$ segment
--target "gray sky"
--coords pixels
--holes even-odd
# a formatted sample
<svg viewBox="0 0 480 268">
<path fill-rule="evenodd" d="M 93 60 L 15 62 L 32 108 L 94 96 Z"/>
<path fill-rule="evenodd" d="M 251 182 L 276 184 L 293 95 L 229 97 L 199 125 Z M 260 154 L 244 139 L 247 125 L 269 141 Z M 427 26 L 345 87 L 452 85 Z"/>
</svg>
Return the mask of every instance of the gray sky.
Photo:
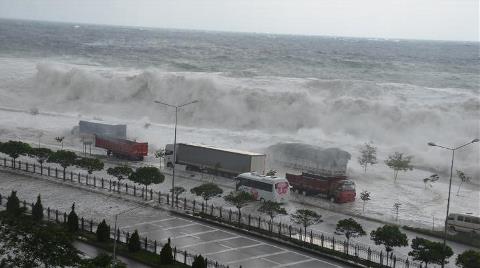
<svg viewBox="0 0 480 268">
<path fill-rule="evenodd" d="M 245 32 L 280 33 L 291 34 L 394 38 L 445 40 L 458 40 L 479 41 L 479 0 L 0 0 L 0 17 L 85 23 L 172 28 Z"/>
</svg>

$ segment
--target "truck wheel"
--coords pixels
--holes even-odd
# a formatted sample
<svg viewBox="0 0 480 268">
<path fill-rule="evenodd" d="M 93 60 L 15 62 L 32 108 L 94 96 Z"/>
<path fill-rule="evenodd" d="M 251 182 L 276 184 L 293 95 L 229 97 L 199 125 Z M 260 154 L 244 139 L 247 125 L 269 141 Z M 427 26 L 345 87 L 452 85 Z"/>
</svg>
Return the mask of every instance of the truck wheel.
<svg viewBox="0 0 480 268">
<path fill-rule="evenodd" d="M 455 227 L 453 226 L 449 226 L 449 228 L 448 228 L 450 232 L 456 232 Z"/>
</svg>

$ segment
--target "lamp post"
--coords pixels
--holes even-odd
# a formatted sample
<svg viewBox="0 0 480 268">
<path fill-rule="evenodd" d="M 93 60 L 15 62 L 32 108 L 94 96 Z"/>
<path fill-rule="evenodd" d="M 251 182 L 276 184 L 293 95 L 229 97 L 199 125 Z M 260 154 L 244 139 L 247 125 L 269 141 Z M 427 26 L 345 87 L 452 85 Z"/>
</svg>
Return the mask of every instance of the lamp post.
<svg viewBox="0 0 480 268">
<path fill-rule="evenodd" d="M 142 207 L 144 207 L 148 204 L 154 201 L 155 200 L 150 200 L 138 206 L 122 211 L 116 214 L 115 213 L 114 230 L 114 237 L 113 256 L 113 263 L 115 266 L 116 262 L 116 246 L 118 237 L 117 236 L 117 224 L 118 216 Z"/>
<path fill-rule="evenodd" d="M 441 148 L 448 150 L 450 150 L 452 153 L 452 155 L 450 172 L 449 189 L 448 194 L 447 205 L 446 216 L 444 224 L 444 228 L 443 247 L 443 254 L 445 253 L 446 247 L 446 246 L 447 224 L 448 220 L 450 201 L 451 189 L 453 173 L 453 167 L 454 163 L 455 151 L 466 146 L 470 144 L 475 143 L 480 141 L 477 137 L 476 139 L 472 140 L 472 141 L 460 146 L 454 148 L 450 148 L 445 146 L 438 145 L 430 141 L 427 145 Z M 443 268 L 445 265 L 445 254 L 442 259 L 442 263 L 441 267 Z"/>
<path fill-rule="evenodd" d="M 173 166 L 172 173 L 172 186 L 171 190 L 172 194 L 172 207 L 173 205 L 174 196 L 175 176 L 176 156 L 176 143 L 177 129 L 178 113 L 178 109 L 186 106 L 192 104 L 199 102 L 198 100 L 194 100 L 194 101 L 189 102 L 179 105 L 174 105 L 159 101 L 153 101 L 156 103 L 164 105 L 170 107 L 175 108 L 175 120 L 174 135 L 173 156 L 173 161 L 172 168 Z"/>
</svg>

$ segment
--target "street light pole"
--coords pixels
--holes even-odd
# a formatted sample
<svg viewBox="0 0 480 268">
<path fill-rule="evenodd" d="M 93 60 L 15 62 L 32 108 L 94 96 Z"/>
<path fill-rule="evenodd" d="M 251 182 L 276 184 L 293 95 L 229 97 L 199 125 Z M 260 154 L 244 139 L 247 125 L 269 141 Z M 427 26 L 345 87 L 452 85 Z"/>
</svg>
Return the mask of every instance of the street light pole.
<svg viewBox="0 0 480 268">
<path fill-rule="evenodd" d="M 132 211 L 139 208 L 144 207 L 148 204 L 154 201 L 155 200 L 150 200 L 140 205 L 123 211 L 116 214 L 115 213 L 114 230 L 114 237 L 113 256 L 113 263 L 115 266 L 116 262 L 116 249 L 117 239 L 120 237 L 117 237 L 118 232 L 117 231 L 117 226 L 118 216 L 125 213 Z"/>
<path fill-rule="evenodd" d="M 156 103 L 164 105 L 170 107 L 175 108 L 175 116 L 174 137 L 173 153 L 172 174 L 172 186 L 171 190 L 172 194 L 172 201 L 171 203 L 173 207 L 174 202 L 174 198 L 175 176 L 176 156 L 177 150 L 176 143 L 177 131 L 178 113 L 178 109 L 188 105 L 193 104 L 198 102 L 198 100 L 194 100 L 194 101 L 189 102 L 179 105 L 174 105 L 166 103 L 159 101 L 153 101 Z"/>
<path fill-rule="evenodd" d="M 447 204 L 446 216 L 444 224 L 444 228 L 443 247 L 443 257 L 441 267 L 444 268 L 445 264 L 446 241 L 447 231 L 447 226 L 449 211 L 450 204 L 451 190 L 452 181 L 453 173 L 453 168 L 455 155 L 455 151 L 468 145 L 480 141 L 478 138 L 477 138 L 468 143 L 464 144 L 455 148 L 451 148 L 435 144 L 436 143 L 430 142 L 427 145 L 437 147 L 449 150 L 452 152 L 452 157 L 451 161 L 450 174 L 449 186 Z"/>
</svg>

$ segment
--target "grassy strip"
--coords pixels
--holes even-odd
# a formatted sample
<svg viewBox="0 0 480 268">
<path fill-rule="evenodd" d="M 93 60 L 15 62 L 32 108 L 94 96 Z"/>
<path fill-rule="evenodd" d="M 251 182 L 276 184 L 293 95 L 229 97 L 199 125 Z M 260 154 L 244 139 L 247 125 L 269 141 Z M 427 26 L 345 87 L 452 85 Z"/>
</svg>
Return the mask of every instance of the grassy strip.
<svg viewBox="0 0 480 268">
<path fill-rule="evenodd" d="M 447 233 L 447 240 L 460 243 L 478 248 L 480 248 L 480 236 L 479 234 L 471 233 L 465 233 L 459 232 L 453 235 Z M 444 232 L 442 231 L 434 231 L 427 229 L 407 226 L 403 226 L 403 229 L 434 237 L 441 238 L 445 237 L 444 236 Z"/>
<path fill-rule="evenodd" d="M 121 243 L 117 243 L 116 250 L 117 254 L 125 257 L 139 262 L 152 267 L 171 268 L 185 268 L 190 266 L 177 262 L 176 264 L 168 265 L 160 265 L 160 256 L 157 254 L 142 249 L 142 250 L 133 253 L 128 251 L 128 249 L 125 244 Z M 101 243 L 96 240 L 96 236 L 97 235 L 85 232 L 78 237 L 81 241 L 109 252 L 113 252 L 113 241 L 109 241 L 108 243 Z"/>
</svg>

